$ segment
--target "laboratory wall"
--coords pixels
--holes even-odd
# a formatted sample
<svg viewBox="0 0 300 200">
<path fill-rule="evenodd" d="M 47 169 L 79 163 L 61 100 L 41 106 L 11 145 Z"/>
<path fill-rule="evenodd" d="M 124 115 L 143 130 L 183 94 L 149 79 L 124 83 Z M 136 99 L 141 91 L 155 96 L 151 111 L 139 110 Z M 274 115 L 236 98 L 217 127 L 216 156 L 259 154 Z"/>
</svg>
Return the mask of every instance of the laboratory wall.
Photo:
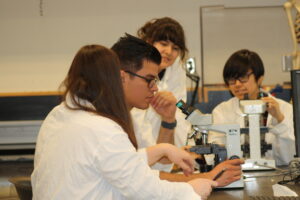
<svg viewBox="0 0 300 200">
<path fill-rule="evenodd" d="M 242 48 L 248 48 L 261 54 L 266 66 L 266 73 L 265 84 L 271 84 L 282 83 L 290 80 L 288 73 L 281 72 L 281 56 L 292 51 L 292 44 L 286 18 L 283 7 L 284 0 L 254 0 L 250 1 L 242 0 L 153 0 L 149 1 L 141 0 L 46 0 L 0 0 L 0 93 L 19 92 L 57 91 L 60 84 L 64 78 L 75 54 L 81 46 L 94 43 L 100 44 L 110 47 L 121 36 L 126 32 L 135 35 L 138 28 L 150 19 L 167 16 L 174 18 L 182 24 L 185 30 L 189 55 L 196 60 L 197 73 L 202 76 L 204 84 L 211 84 L 222 83 L 221 72 L 225 61 L 232 52 Z"/>
</svg>

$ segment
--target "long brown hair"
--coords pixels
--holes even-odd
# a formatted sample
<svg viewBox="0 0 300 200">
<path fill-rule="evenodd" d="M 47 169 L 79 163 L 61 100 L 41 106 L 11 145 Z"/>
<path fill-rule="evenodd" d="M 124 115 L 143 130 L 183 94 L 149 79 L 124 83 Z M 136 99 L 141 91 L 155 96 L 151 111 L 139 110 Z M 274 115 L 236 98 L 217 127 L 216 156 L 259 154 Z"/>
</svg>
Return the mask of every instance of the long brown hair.
<svg viewBox="0 0 300 200">
<path fill-rule="evenodd" d="M 122 85 L 119 66 L 120 65 L 118 57 L 112 50 L 100 45 L 87 45 L 80 49 L 75 56 L 70 68 L 67 76 L 63 83 L 65 90 L 63 94 L 63 100 L 65 100 L 67 95 L 71 97 L 71 101 L 76 105 L 77 109 L 67 104 L 68 109 L 83 110 L 91 112 L 111 119 L 120 125 L 127 134 L 132 144 L 137 148 L 137 144 L 129 111 L 125 101 L 125 97 Z M 86 100 L 94 106 L 95 110 L 87 105 L 80 104 L 80 99 Z"/>
</svg>

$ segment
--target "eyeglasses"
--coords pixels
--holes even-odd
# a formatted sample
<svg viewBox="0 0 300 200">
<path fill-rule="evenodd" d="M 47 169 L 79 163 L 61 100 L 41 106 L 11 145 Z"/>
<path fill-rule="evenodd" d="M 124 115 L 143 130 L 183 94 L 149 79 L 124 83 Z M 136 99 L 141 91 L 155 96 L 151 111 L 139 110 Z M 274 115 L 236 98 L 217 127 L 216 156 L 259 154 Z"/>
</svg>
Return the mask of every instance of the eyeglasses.
<svg viewBox="0 0 300 200">
<path fill-rule="evenodd" d="M 227 80 L 227 83 L 230 85 L 235 85 L 237 80 L 238 80 L 242 83 L 244 83 L 248 82 L 250 75 L 254 74 L 252 73 L 254 72 L 251 72 L 249 73 L 244 76 L 237 78 L 231 78 Z"/>
<path fill-rule="evenodd" d="M 159 79 L 157 77 L 153 78 L 149 78 L 142 76 L 130 71 L 124 71 L 129 74 L 140 78 L 144 80 L 148 83 L 148 86 L 150 89 L 154 87 L 154 85 L 157 85 L 159 81 Z"/>
</svg>

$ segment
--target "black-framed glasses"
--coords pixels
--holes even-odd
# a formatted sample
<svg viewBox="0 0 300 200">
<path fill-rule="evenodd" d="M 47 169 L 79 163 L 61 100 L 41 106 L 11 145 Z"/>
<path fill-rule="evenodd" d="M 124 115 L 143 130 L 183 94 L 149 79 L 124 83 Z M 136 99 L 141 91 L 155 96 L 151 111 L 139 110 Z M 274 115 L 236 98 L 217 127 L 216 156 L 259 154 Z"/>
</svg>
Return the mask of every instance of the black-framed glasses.
<svg viewBox="0 0 300 200">
<path fill-rule="evenodd" d="M 126 70 L 125 72 L 129 74 L 140 78 L 144 80 L 148 83 L 148 86 L 150 89 L 154 87 L 154 85 L 157 85 L 159 81 L 160 80 L 156 77 L 152 78 L 148 78 L 140 75 L 133 72 L 129 71 Z"/>
<path fill-rule="evenodd" d="M 228 85 L 235 85 L 237 80 L 238 80 L 242 83 L 244 83 L 248 82 L 250 75 L 254 74 L 252 73 L 254 72 L 250 72 L 248 73 L 244 76 L 237 78 L 231 78 L 227 80 Z"/>
</svg>

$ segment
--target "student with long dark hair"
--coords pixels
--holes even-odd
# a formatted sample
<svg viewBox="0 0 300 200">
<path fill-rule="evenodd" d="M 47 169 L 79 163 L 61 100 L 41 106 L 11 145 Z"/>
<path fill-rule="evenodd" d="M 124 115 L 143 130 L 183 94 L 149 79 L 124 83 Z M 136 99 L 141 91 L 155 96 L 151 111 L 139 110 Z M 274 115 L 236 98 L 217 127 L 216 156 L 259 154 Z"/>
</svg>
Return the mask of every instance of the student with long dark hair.
<svg viewBox="0 0 300 200">
<path fill-rule="evenodd" d="M 170 199 L 174 200 L 207 198 L 213 186 L 217 186 L 216 182 L 205 179 L 195 179 L 185 183 L 163 181 L 148 167 L 164 157 L 184 168 L 185 175 L 191 174 L 193 170 L 193 159 L 188 153 L 170 144 L 160 144 L 137 151 L 137 145 L 129 113 L 134 99 L 127 98 L 128 92 L 134 83 L 131 78 L 133 72 L 120 70 L 120 64 L 118 58 L 114 52 L 100 45 L 88 45 L 81 48 L 74 58 L 67 76 L 63 84 L 65 88 L 63 96 L 63 102 L 52 110 L 44 121 L 38 136 L 34 161 L 34 170 L 32 174 L 33 199 L 103 199 L 107 200 L 130 199 Z M 143 60 L 141 69 L 152 69 L 140 85 L 146 84 L 149 88 L 156 87 L 154 80 L 156 76 L 155 69 L 160 61 L 159 53 L 154 49 L 148 48 L 148 58 Z M 147 105 L 147 100 L 141 102 L 141 107 Z M 146 90 L 139 95 L 152 92 Z"/>
</svg>

